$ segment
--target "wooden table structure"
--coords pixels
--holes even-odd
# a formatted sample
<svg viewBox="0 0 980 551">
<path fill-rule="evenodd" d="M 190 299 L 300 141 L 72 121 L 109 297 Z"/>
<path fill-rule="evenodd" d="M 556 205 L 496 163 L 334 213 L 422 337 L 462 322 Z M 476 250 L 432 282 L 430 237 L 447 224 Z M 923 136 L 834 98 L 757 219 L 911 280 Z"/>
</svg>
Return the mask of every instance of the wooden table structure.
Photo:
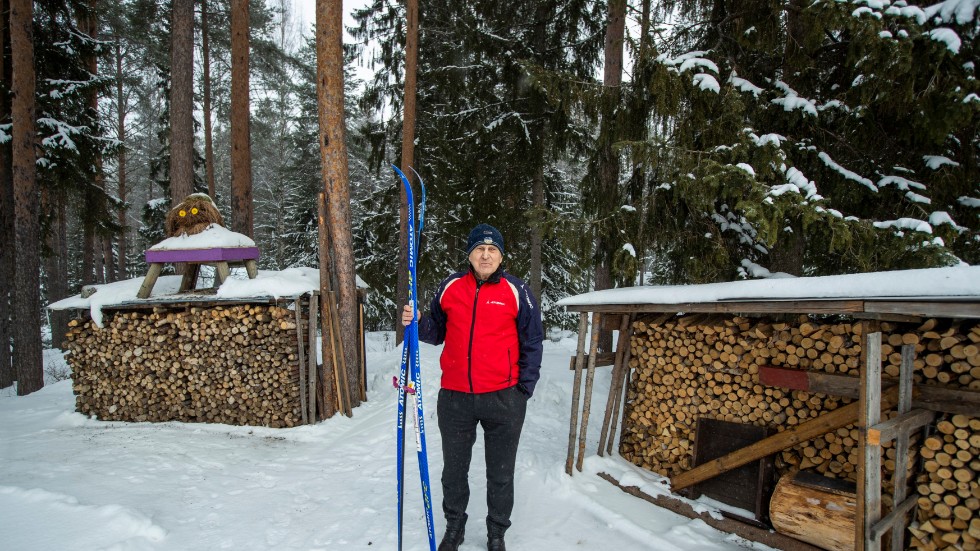
<svg viewBox="0 0 980 551">
<path fill-rule="evenodd" d="M 178 293 L 195 289 L 201 265 L 213 265 L 216 269 L 216 275 L 219 285 L 227 279 L 232 265 L 244 265 L 250 280 L 257 276 L 257 266 L 256 261 L 259 257 L 259 249 L 255 247 L 217 247 L 202 249 L 190 249 L 146 250 L 145 255 L 149 268 L 137 295 L 141 299 L 148 299 L 165 263 L 183 263 L 187 264 Z"/>
</svg>

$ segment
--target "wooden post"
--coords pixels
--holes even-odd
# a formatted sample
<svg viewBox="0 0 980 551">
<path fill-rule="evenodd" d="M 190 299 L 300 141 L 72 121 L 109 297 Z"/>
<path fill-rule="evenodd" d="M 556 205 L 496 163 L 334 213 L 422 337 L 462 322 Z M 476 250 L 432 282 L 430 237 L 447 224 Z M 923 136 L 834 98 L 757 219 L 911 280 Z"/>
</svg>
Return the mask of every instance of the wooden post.
<svg viewBox="0 0 980 551">
<path fill-rule="evenodd" d="M 895 469 L 893 475 L 893 509 L 898 510 L 906 498 L 908 482 L 907 474 L 910 430 L 903 430 L 897 436 L 895 448 L 896 453 L 895 462 Z M 913 367 L 915 348 L 912 344 L 902 345 L 900 372 L 898 414 L 908 414 L 912 408 L 913 372 Z M 904 513 L 903 513 L 891 530 L 891 550 L 905 550 L 904 538 L 906 526 Z"/>
<path fill-rule="evenodd" d="M 583 407 L 582 410 L 582 421 L 579 435 L 578 452 L 578 456 L 576 464 L 576 469 L 581 473 L 583 466 L 584 456 L 591 402 L 592 388 L 594 378 L 596 358 L 598 354 L 599 330 L 603 315 L 598 312 L 593 312 L 592 322 L 593 326 L 592 333 L 592 339 L 590 345 L 590 352 L 585 382 Z"/>
<path fill-rule="evenodd" d="M 573 390 L 571 402 L 570 425 L 568 440 L 568 447 L 565 471 L 568 475 L 572 475 L 572 469 L 574 461 L 575 438 L 577 431 L 578 412 L 582 370 L 584 355 L 585 338 L 588 317 L 587 313 L 582 312 L 579 319 L 577 351 L 575 361 L 575 373 L 573 385 Z"/>
<path fill-rule="evenodd" d="M 318 326 L 319 310 L 319 293 L 315 291 L 311 293 L 309 308 L 309 337 L 308 341 L 310 349 L 308 356 L 308 376 L 307 380 L 308 388 L 306 391 L 308 395 L 308 413 L 311 424 L 315 423 L 316 417 L 317 362 L 316 347 L 316 335 Z M 301 364 L 301 372 L 303 367 Z"/>
<path fill-rule="evenodd" d="M 880 550 L 880 541 L 872 542 L 870 536 L 870 528 L 881 518 L 881 495 L 880 478 L 881 448 L 877 442 L 868 442 L 868 429 L 880 422 L 881 390 L 881 335 L 875 322 L 862 321 L 862 374 L 858 401 L 860 412 L 857 422 L 858 431 L 857 512 L 855 526 L 855 551 Z"/>
<path fill-rule="evenodd" d="M 299 369 L 299 378 L 301 414 L 302 424 L 308 424 L 310 421 L 307 415 L 307 397 L 305 391 L 305 385 L 306 381 L 305 372 L 304 342 L 301 309 L 301 297 L 294 300 L 294 312 L 297 334 L 298 361 Z"/>
<path fill-rule="evenodd" d="M 631 343 L 632 330 L 635 319 L 635 314 L 630 314 L 628 324 L 626 348 L 625 347 L 622 363 L 622 367 L 619 377 L 613 380 L 613 384 L 617 385 L 614 399 L 609 437 L 606 453 L 611 454 L 614 446 L 618 422 L 620 415 L 620 408 L 625 399 L 624 396 L 624 390 L 630 377 Z"/>
<path fill-rule="evenodd" d="M 617 383 L 621 378 L 625 351 L 629 346 L 629 337 L 628 333 L 630 316 L 624 313 L 621 317 L 616 349 L 616 358 L 613 366 L 603 422 L 600 434 L 600 438 L 597 453 L 600 457 L 604 455 L 604 451 L 606 446 L 607 435 L 609 431 L 613 406 L 617 390 Z"/>
</svg>

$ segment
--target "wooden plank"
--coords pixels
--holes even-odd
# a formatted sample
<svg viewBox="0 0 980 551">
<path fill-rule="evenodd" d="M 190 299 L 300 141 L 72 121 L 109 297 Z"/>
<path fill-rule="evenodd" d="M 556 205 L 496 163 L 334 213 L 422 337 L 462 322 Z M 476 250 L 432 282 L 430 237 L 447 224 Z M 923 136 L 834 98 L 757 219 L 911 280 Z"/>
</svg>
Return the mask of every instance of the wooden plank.
<svg viewBox="0 0 980 551">
<path fill-rule="evenodd" d="M 259 259 L 259 249 L 255 247 L 216 247 L 214 248 L 192 249 L 150 249 L 145 251 L 146 262 L 171 263 L 188 262 L 205 263 L 219 261 L 237 261 Z"/>
<path fill-rule="evenodd" d="M 872 527 L 871 534 L 872 538 L 880 542 L 883 535 L 890 530 L 895 530 L 900 529 L 904 536 L 905 529 L 904 518 L 907 513 L 917 506 L 917 500 L 919 496 L 917 493 L 913 493 L 909 498 L 901 502 L 899 506 L 885 516 Z M 897 546 L 895 540 L 892 540 L 891 548 L 896 549 L 905 549 Z"/>
<path fill-rule="evenodd" d="M 795 313 L 856 314 L 860 313 L 877 314 L 891 314 L 908 317 L 980 318 L 980 303 L 973 297 L 959 297 L 946 300 L 934 300 L 884 301 L 861 299 L 816 300 L 736 300 L 706 303 L 646 304 L 565 304 L 566 310 L 572 312 L 597 312 L 613 314 L 634 313 L 659 313 L 664 312 L 707 313 L 762 314 Z"/>
<path fill-rule="evenodd" d="M 580 473 L 583 467 L 587 430 L 590 413 L 592 389 L 594 379 L 595 367 L 595 361 L 598 350 L 599 330 L 602 314 L 598 313 L 592 313 L 592 320 L 593 328 L 592 341 L 590 344 L 590 357 L 586 371 L 581 426 L 579 435 L 578 450 L 578 457 L 576 463 L 576 468 Z"/>
<path fill-rule="evenodd" d="M 691 519 L 699 519 L 713 528 L 784 551 L 822 551 L 821 549 L 798 540 L 771 530 L 761 528 L 727 517 L 718 518 L 712 511 L 696 510 L 687 502 L 665 494 L 660 494 L 653 496 L 645 493 L 635 486 L 624 486 L 607 473 L 599 472 L 598 476 L 620 488 L 624 492 L 642 499 L 652 504 Z"/>
<path fill-rule="evenodd" d="M 867 432 L 869 428 L 879 423 L 881 411 L 881 334 L 878 329 L 878 324 L 873 322 L 862 322 L 862 373 L 859 400 L 860 407 L 857 421 L 858 435 L 857 501 L 858 505 L 855 526 L 855 551 L 880 551 L 880 541 L 872 542 L 870 536 L 870 528 L 881 518 L 881 446 L 869 445 Z"/>
<path fill-rule="evenodd" d="M 616 353 L 597 353 L 595 361 L 595 367 L 603 367 L 614 366 L 616 362 Z M 576 367 L 577 355 L 570 357 L 569 370 L 574 371 Z M 590 361 L 590 355 L 585 353 L 583 360 L 586 362 Z"/>
<path fill-rule="evenodd" d="M 768 384 L 788 389 L 822 393 L 834 396 L 853 398 L 859 398 L 859 377 L 814 372 L 768 366 L 760 366 L 760 380 L 779 381 L 780 384 Z M 974 416 L 980 416 L 980 392 L 966 389 L 958 389 L 935 385 L 919 385 L 915 387 L 911 407 L 939 412 L 958 413 Z M 882 379 L 883 387 L 889 388 L 895 385 L 895 381 L 890 379 Z M 805 380 L 801 373 L 806 375 Z"/>
<path fill-rule="evenodd" d="M 911 429 L 907 429 L 900 432 L 896 438 L 895 453 L 895 467 L 892 478 L 893 495 L 892 504 L 900 503 L 886 518 L 893 515 L 902 522 L 893 522 L 891 530 L 891 549 L 901 550 L 905 549 L 906 515 L 907 511 L 901 512 L 901 508 L 909 502 L 915 503 L 916 499 L 906 500 L 906 496 L 908 484 L 908 457 Z M 900 415 L 909 415 L 911 411 L 913 398 L 913 378 L 915 351 L 915 345 L 907 344 L 902 346 L 899 380 L 899 402 L 896 408 Z M 935 417 L 930 411 L 929 422 Z M 880 539 L 881 535 L 876 532 L 873 536 Z"/>
<path fill-rule="evenodd" d="M 759 377 L 760 383 L 764 385 L 806 391 L 810 391 L 810 372 L 796 369 L 780 368 L 769 366 L 761 366 L 759 372 Z"/>
<path fill-rule="evenodd" d="M 778 452 L 830 431 L 855 422 L 859 414 L 859 402 L 854 402 L 769 437 L 759 442 L 675 476 L 671 480 L 671 491 L 677 491 L 770 454 Z M 889 390 L 882 400 L 883 407 L 892 408 L 897 402 L 897 388 Z"/>
<path fill-rule="evenodd" d="M 980 304 L 975 297 L 965 297 L 965 301 L 867 301 L 866 306 L 866 312 L 893 313 L 926 317 L 967 318 L 980 318 Z"/>
<path fill-rule="evenodd" d="M 580 305 L 566 304 L 565 309 L 571 312 L 596 312 L 610 314 L 667 312 L 704 313 L 817 313 L 836 314 L 864 312 L 864 300 L 786 300 L 784 301 L 734 301 L 703 303 L 649 304 L 584 304 Z"/>
<path fill-rule="evenodd" d="M 574 460 L 575 439 L 577 432 L 577 426 L 582 369 L 585 352 L 584 352 L 588 315 L 584 311 L 579 317 L 577 352 L 575 362 L 575 377 L 574 375 L 568 443 L 565 472 L 571 476 Z M 593 337 L 597 342 L 598 336 L 598 329 L 593 327 Z"/>
<path fill-rule="evenodd" d="M 909 433 L 932 423 L 935 419 L 936 413 L 932 411 L 923 409 L 916 409 L 878 424 L 868 429 L 868 437 L 869 443 L 877 445 L 884 445 L 896 439 L 903 434 L 907 437 Z M 908 446 L 906 441 L 906 452 Z"/>
</svg>

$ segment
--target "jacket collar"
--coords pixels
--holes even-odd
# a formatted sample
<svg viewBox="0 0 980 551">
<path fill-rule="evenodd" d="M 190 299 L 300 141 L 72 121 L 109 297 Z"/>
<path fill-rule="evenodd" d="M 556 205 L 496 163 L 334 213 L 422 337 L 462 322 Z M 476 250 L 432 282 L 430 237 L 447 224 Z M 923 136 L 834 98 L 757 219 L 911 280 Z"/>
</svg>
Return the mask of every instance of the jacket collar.
<svg viewBox="0 0 980 551">
<path fill-rule="evenodd" d="M 471 264 L 469 268 L 469 272 L 473 277 L 476 281 L 478 286 L 484 283 L 499 283 L 504 271 L 502 263 L 492 275 L 486 280 L 480 280 Z"/>
</svg>

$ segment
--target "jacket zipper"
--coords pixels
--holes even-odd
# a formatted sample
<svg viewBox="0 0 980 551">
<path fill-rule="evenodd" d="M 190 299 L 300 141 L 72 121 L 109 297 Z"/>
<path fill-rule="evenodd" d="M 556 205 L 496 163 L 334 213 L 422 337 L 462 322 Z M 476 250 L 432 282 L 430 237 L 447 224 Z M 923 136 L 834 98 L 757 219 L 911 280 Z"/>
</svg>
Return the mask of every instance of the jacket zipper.
<svg viewBox="0 0 980 551">
<path fill-rule="evenodd" d="M 468 370 L 467 371 L 469 384 L 471 393 L 475 393 L 473 382 L 472 369 L 472 351 L 475 328 L 476 315 L 479 293 L 482 286 L 483 282 L 477 279 L 476 282 L 476 291 L 474 296 L 473 309 L 468 346 L 467 357 Z"/>
</svg>

